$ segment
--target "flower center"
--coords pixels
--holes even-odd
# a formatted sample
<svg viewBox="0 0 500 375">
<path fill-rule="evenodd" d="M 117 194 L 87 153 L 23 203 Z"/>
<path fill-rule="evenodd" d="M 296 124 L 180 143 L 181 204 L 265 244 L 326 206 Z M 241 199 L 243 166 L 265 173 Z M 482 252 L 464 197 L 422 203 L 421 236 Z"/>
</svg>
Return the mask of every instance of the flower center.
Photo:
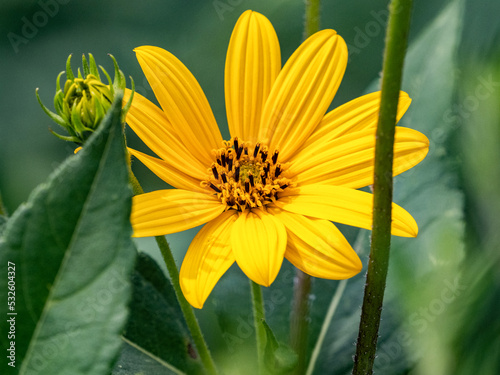
<svg viewBox="0 0 500 375">
<path fill-rule="evenodd" d="M 285 166 L 278 162 L 279 151 L 275 149 L 271 155 L 266 146 L 258 143 L 253 146 L 248 142 L 240 142 L 236 137 L 230 141 L 223 141 L 223 147 L 214 151 L 215 161 L 209 170 L 207 179 L 201 182 L 201 186 L 211 188 L 226 207 L 240 211 L 252 208 L 265 206 L 277 199 L 277 194 L 293 184 L 291 180 L 283 176 Z"/>
</svg>

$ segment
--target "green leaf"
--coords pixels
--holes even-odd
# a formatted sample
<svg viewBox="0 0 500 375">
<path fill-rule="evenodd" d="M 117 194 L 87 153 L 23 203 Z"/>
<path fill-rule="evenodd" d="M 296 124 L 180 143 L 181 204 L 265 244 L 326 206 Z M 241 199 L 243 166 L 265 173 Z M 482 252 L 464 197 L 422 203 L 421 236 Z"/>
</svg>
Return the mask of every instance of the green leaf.
<svg viewBox="0 0 500 375">
<path fill-rule="evenodd" d="M 132 343 L 125 341 L 120 357 L 115 367 L 112 372 L 112 375 L 147 375 L 151 374 L 158 375 L 187 375 L 187 374 L 173 367 L 168 363 L 141 348 L 136 346 Z"/>
<path fill-rule="evenodd" d="M 2 370 L 20 374 L 55 375 L 109 374 L 122 343 L 120 335 L 127 318 L 130 295 L 130 277 L 136 253 L 131 237 L 130 215 L 131 199 L 120 116 L 121 98 L 117 98 L 112 108 L 84 149 L 64 162 L 45 183 L 39 186 L 9 220 L 0 242 L 0 300 L 7 301 L 6 281 L 9 262 L 15 265 L 15 310 L 11 311 L 15 320 L 15 369 L 3 365 Z M 1 332 L 6 332 L 6 302 L 2 308 Z M 7 335 L 2 334 L 1 339 L 4 348 Z"/>
<path fill-rule="evenodd" d="M 404 301 L 411 311 L 415 311 L 420 305 L 424 305 L 440 294 L 447 282 L 456 275 L 458 268 L 464 257 L 464 246 L 465 226 L 463 217 L 464 203 L 463 193 L 459 187 L 459 170 L 455 159 L 450 150 L 450 141 L 459 125 L 450 114 L 453 107 L 456 84 L 459 73 L 457 61 L 457 51 L 460 44 L 463 19 L 463 1 L 452 1 L 413 45 L 408 54 L 404 85 L 413 99 L 409 112 L 404 116 L 401 124 L 421 131 L 428 136 L 430 143 L 429 153 L 424 161 L 418 166 L 396 178 L 394 200 L 397 204 L 401 204 L 413 215 L 419 226 L 419 236 L 411 240 L 394 237 L 392 249 L 393 259 L 393 282 L 401 285 L 401 289 L 405 290 Z M 421 284 L 420 288 L 414 288 L 415 283 Z"/>
<path fill-rule="evenodd" d="M 467 56 L 468 64 L 461 76 L 460 91 L 454 110 L 462 126 L 459 130 L 460 138 L 456 145 L 463 160 L 461 167 L 468 202 L 467 211 L 469 227 L 467 262 L 464 262 L 460 282 L 465 288 L 450 308 L 451 319 L 440 325 L 440 334 L 448 339 L 450 350 L 447 360 L 449 372 L 458 375 L 477 373 L 483 375 L 496 375 L 500 366 L 500 321 L 497 317 L 500 306 L 500 282 L 499 284 L 500 254 L 497 247 L 500 242 L 500 215 L 500 196 L 497 189 L 500 184 L 500 171 L 495 161 L 500 159 L 500 149 L 497 144 L 500 137 L 500 106 L 500 68 L 496 57 L 487 59 L 483 56 L 472 56 L 475 64 L 470 63 L 471 56 Z M 488 13 L 483 8 L 483 17 Z"/>
<path fill-rule="evenodd" d="M 289 374 L 297 364 L 298 360 L 297 354 L 287 345 L 279 343 L 277 340 L 268 324 L 264 321 L 262 321 L 266 332 L 266 337 L 267 339 L 265 348 L 264 359 L 266 367 L 270 374 L 276 375 L 283 374 L 281 375 Z"/>
<path fill-rule="evenodd" d="M 8 218 L 6 216 L 0 215 L 0 236 L 2 235 L 6 225 Z"/>
<path fill-rule="evenodd" d="M 254 322 L 248 278 L 235 264 L 220 280 L 203 308 L 204 313 L 216 316 L 217 322 L 212 323 L 210 327 L 217 326 L 221 331 L 212 341 L 219 340 L 214 344 L 210 343 L 211 347 L 220 349 L 214 355 L 221 372 L 229 374 L 238 373 L 242 375 L 253 375 L 257 373 L 257 359 Z M 266 322 L 281 342 L 287 341 L 289 333 L 289 314 L 293 288 L 294 268 L 285 260 L 277 278 L 269 288 L 262 287 L 266 317 Z M 281 348 L 277 355 L 281 355 Z"/>
<path fill-rule="evenodd" d="M 200 371 L 201 365 L 195 350 L 172 286 L 156 262 L 146 254 L 142 253 L 138 257 L 134 272 L 132 277 L 133 289 L 129 321 L 125 330 L 124 339 L 128 344 L 124 347 L 113 373 L 124 373 L 123 368 L 129 368 L 135 371 L 143 370 L 146 374 L 151 372 L 145 371 L 153 360 L 157 368 L 170 371 L 175 370 L 192 374 Z M 129 346 L 135 347 L 133 351 Z"/>
<path fill-rule="evenodd" d="M 279 344 L 274 334 L 268 324 L 267 324 L 264 319 L 261 323 L 264 327 L 266 334 L 265 356 L 264 360 L 267 367 L 270 368 L 274 367 L 274 353 L 278 347 L 280 345 Z"/>
</svg>

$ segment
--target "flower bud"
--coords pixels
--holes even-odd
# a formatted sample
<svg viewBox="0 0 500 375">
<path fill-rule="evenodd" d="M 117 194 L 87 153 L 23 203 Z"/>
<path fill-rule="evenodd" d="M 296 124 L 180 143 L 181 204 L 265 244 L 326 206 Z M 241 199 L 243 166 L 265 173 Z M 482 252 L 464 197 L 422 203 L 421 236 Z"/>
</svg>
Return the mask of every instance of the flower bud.
<svg viewBox="0 0 500 375">
<path fill-rule="evenodd" d="M 36 95 L 42 108 L 55 122 L 66 130 L 69 135 L 61 135 L 48 128 L 58 138 L 82 145 L 96 129 L 110 107 L 118 90 L 124 91 L 126 86 L 125 76 L 119 68 L 115 58 L 111 55 L 114 65 L 115 74 L 113 82 L 104 68 L 99 66 L 107 80 L 107 84 L 103 83 L 93 56 L 89 53 L 88 62 L 84 54 L 82 58 L 83 75 L 79 68 L 77 76 L 75 76 L 71 67 L 71 55 L 67 58 L 66 71 L 59 74 L 56 81 L 56 92 L 54 100 L 55 113 L 46 108 L 41 102 L 37 88 Z M 134 83 L 131 77 L 132 94 L 129 100 L 122 110 L 122 118 L 123 120 L 133 100 Z M 66 72 L 66 82 L 61 90 L 61 77 Z"/>
</svg>

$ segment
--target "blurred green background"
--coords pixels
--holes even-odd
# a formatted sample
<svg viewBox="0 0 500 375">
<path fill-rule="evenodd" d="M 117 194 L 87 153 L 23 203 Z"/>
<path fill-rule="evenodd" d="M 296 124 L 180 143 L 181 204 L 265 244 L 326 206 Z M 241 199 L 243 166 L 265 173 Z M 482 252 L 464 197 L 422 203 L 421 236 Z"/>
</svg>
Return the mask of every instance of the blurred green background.
<svg viewBox="0 0 500 375">
<path fill-rule="evenodd" d="M 418 50 L 421 61 L 408 71 L 403 88 L 414 98 L 415 106 L 403 125 L 423 131 L 430 138 L 431 150 L 428 158 L 415 173 L 396 181 L 396 201 L 413 213 L 420 225 L 421 237 L 409 250 L 396 251 L 404 245 L 396 239 L 388 287 L 388 306 L 382 326 L 384 334 L 377 362 L 381 374 L 500 374 L 500 274 L 499 269 L 500 155 L 500 2 L 492 0 L 456 2 L 458 10 L 452 16 L 443 18 L 441 28 L 434 35 L 430 34 Z M 74 146 L 58 140 L 49 133 L 48 127 L 57 128 L 38 106 L 34 90 L 39 87 L 42 101 L 51 109 L 57 74 L 63 70 L 68 54 L 73 54 L 73 68 L 79 67 L 81 54 L 92 52 L 98 64 L 113 72 L 108 52 L 115 56 L 125 74 L 134 78 L 137 91 L 155 102 L 154 96 L 135 59 L 133 48 L 142 45 L 154 45 L 167 49 L 183 61 L 199 81 L 207 96 L 223 133 L 227 135 L 223 86 L 225 54 L 232 29 L 239 15 L 248 8 L 260 12 L 271 20 L 279 36 L 283 63 L 302 41 L 304 3 L 299 0 L 235 0 L 201 1 L 148 0 L 144 1 L 2 0 L 0 16 L 0 191 L 6 207 L 11 214 L 28 196 L 64 159 L 73 153 Z M 347 42 L 350 52 L 348 68 L 333 107 L 361 95 L 379 78 L 382 62 L 386 0 L 322 1 L 321 28 L 335 28 Z M 342 327 L 356 327 L 359 315 L 357 302 L 362 292 L 362 274 L 352 285 L 346 298 L 351 312 L 340 316 L 346 324 L 334 326 L 330 341 L 345 338 L 346 350 L 332 344 L 322 351 L 324 369 L 347 374 L 354 341 L 352 333 L 342 336 Z M 224 357 L 224 342 L 217 338 L 228 319 L 238 316 L 221 308 L 222 295 L 231 295 L 228 278 L 241 276 L 238 270 L 233 270 L 214 291 L 214 299 L 199 314 L 211 342 L 221 348 L 216 354 L 228 364 L 236 354 Z M 421 38 L 450 1 L 415 1 L 409 45 Z M 313 319 L 311 334 L 313 343 L 336 282 L 330 282 L 312 301 Z M 136 174 L 147 192 L 166 186 L 138 163 L 134 163 Z M 176 251 L 178 264 L 195 230 L 167 237 Z M 288 329 L 278 323 L 289 308 L 283 304 L 281 315 L 274 314 L 270 324 L 285 337 Z M 455 298 L 442 307 L 436 302 L 449 285 L 455 285 Z M 140 141 L 132 133 L 128 137 L 130 146 L 145 150 Z M 146 239 L 139 242 L 140 247 L 154 254 L 153 242 Z M 282 289 L 291 290 L 291 282 L 281 272 Z M 361 255 L 367 255 L 366 241 L 358 240 Z M 404 342 L 395 334 L 403 332 L 413 338 Z M 420 176 L 427 176 L 427 185 L 420 186 Z M 441 204 L 450 211 L 433 212 Z M 358 234 L 345 229 L 349 239 Z M 432 48 L 424 48 L 434 40 L 439 40 Z M 315 285 L 316 291 L 325 286 L 318 281 Z M 214 329 L 213 322 L 217 322 L 222 328 Z"/>
<path fill-rule="evenodd" d="M 0 108 L 3 115 L 0 149 L 1 190 L 6 205 L 11 212 L 26 198 L 30 191 L 46 177 L 72 150 L 72 145 L 66 145 L 50 135 L 47 127 L 57 127 L 41 110 L 34 95 L 35 89 L 39 87 L 42 101 L 51 109 L 57 74 L 65 69 L 65 63 L 69 54 L 73 54 L 73 68 L 81 65 L 80 55 L 92 52 L 99 65 L 112 72 L 112 63 L 107 53 L 114 54 L 126 76 L 134 77 L 138 92 L 154 100 L 154 96 L 135 58 L 133 48 L 143 45 L 153 45 L 165 48 L 179 57 L 198 79 L 208 98 L 221 128 L 226 130 L 223 84 L 225 54 L 232 29 L 239 16 L 246 8 L 261 12 L 271 20 L 279 36 L 284 63 L 302 40 L 304 4 L 299 0 L 257 1 L 240 0 L 200 1 L 149 0 L 141 3 L 132 1 L 16 0 L 5 0 L 0 6 L 1 11 L 0 72 L 2 81 Z M 385 11 L 387 2 L 358 0 L 350 2 L 324 1 L 322 8 L 322 28 L 335 28 L 351 46 L 362 45 L 352 52 L 349 67 L 334 104 L 339 104 L 359 96 L 370 82 L 380 73 L 384 33 L 382 24 L 371 13 Z M 412 35 L 417 35 L 440 9 L 444 1 L 429 1 L 425 3 L 416 2 Z M 366 34 L 365 25 L 374 19 L 377 26 Z M 382 23 L 387 16 L 381 13 Z"/>
</svg>

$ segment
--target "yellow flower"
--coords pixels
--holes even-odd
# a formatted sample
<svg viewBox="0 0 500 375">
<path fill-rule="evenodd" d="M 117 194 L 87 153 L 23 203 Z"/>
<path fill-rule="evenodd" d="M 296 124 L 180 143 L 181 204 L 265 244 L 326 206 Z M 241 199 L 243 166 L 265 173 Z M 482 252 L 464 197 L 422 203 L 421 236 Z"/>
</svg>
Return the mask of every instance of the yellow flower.
<svg viewBox="0 0 500 375">
<path fill-rule="evenodd" d="M 358 189 L 372 184 L 375 132 L 381 92 L 365 95 L 326 113 L 344 74 L 348 55 L 345 41 L 333 30 L 322 30 L 304 41 L 282 68 L 278 38 L 269 20 L 258 12 L 246 11 L 238 20 L 230 39 L 225 68 L 225 98 L 231 141 L 223 140 L 205 95 L 193 75 L 176 57 L 161 48 L 146 46 L 135 49 L 138 60 L 163 110 L 136 93 L 126 122 L 159 158 L 133 150 L 129 150 L 160 178 L 176 188 L 156 191 L 134 197 L 131 219 L 135 237 L 155 236 L 177 232 L 205 224 L 191 243 L 181 267 L 180 282 L 184 295 L 194 307 L 201 308 L 218 280 L 235 261 L 244 273 L 258 284 L 269 286 L 275 279 L 285 258 L 302 271 L 315 277 L 334 279 L 349 278 L 360 272 L 362 265 L 360 259 L 333 222 L 372 229 L 372 195 Z M 413 129 L 396 127 L 394 174 L 398 174 L 421 162 L 428 150 L 428 138 Z M 407 211 L 393 203 L 393 235 L 412 237 L 417 235 L 417 223 Z M 404 114 L 411 101 L 406 93 L 401 92 L 397 120 Z"/>
</svg>

